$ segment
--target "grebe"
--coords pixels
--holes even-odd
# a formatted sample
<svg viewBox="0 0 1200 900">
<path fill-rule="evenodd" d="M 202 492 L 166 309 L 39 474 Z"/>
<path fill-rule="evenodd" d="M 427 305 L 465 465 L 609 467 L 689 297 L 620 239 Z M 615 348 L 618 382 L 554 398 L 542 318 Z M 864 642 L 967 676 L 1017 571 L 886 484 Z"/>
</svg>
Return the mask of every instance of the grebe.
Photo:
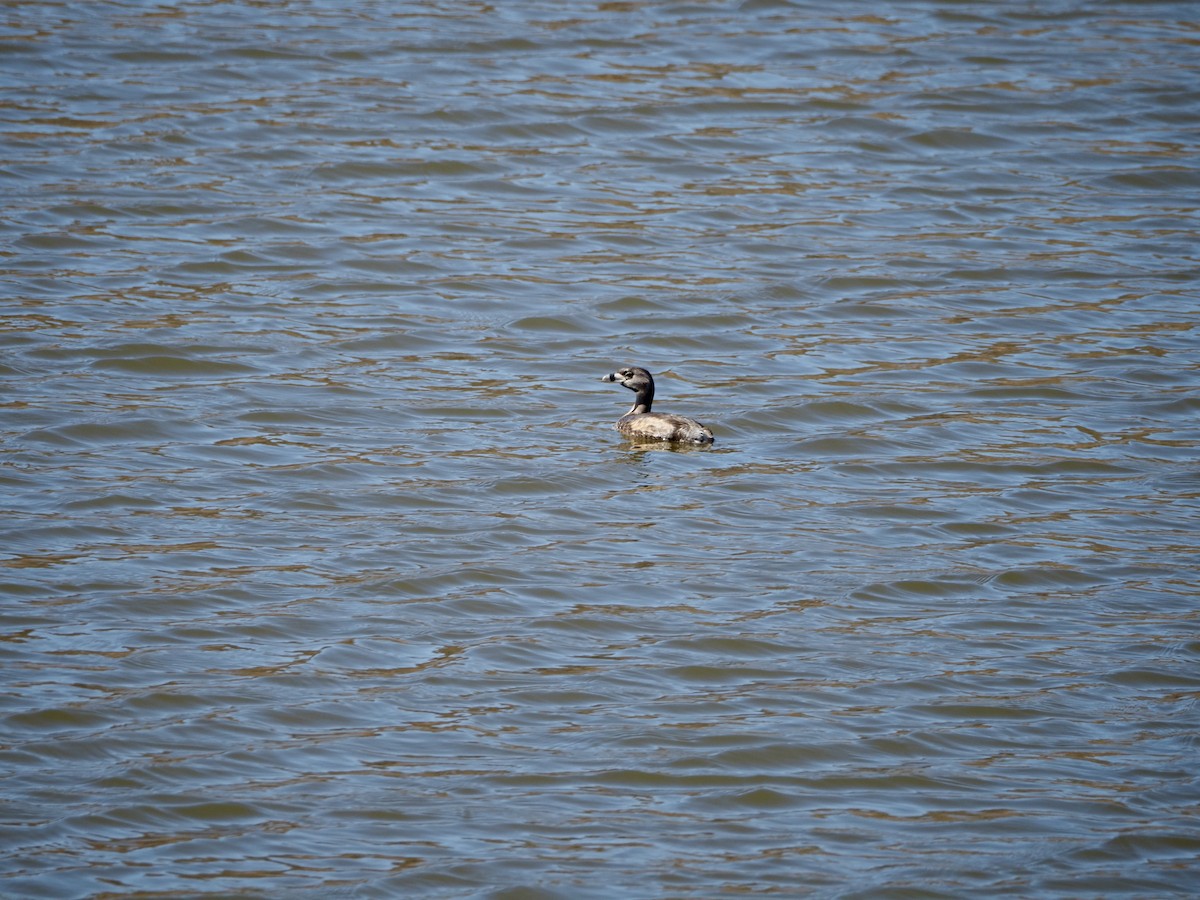
<svg viewBox="0 0 1200 900">
<path fill-rule="evenodd" d="M 654 395 L 654 381 L 650 372 L 641 367 L 629 366 L 602 377 L 602 381 L 619 383 L 636 393 L 635 402 L 631 409 L 615 423 L 616 430 L 633 440 L 665 441 L 700 444 L 709 444 L 714 442 L 713 432 L 695 419 L 681 416 L 651 412 Z"/>
</svg>

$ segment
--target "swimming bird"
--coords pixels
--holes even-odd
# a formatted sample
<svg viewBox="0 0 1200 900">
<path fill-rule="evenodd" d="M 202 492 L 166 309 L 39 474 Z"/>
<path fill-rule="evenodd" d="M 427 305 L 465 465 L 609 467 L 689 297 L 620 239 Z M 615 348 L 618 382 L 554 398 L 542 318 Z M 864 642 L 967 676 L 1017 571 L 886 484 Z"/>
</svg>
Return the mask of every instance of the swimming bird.
<svg viewBox="0 0 1200 900">
<path fill-rule="evenodd" d="M 631 409 L 615 423 L 615 429 L 632 440 L 709 444 L 715 440 L 712 431 L 696 420 L 688 417 L 651 412 L 655 391 L 653 378 L 650 372 L 641 367 L 630 366 L 601 377 L 602 382 L 618 383 L 635 392 L 635 401 Z"/>
</svg>

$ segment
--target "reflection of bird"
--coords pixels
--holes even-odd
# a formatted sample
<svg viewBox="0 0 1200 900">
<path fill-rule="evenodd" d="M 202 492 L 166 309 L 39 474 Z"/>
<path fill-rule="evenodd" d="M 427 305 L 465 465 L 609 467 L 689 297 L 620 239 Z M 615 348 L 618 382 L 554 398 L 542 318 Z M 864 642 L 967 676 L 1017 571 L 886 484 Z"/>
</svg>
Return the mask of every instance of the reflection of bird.
<svg viewBox="0 0 1200 900">
<path fill-rule="evenodd" d="M 703 444 L 708 444 L 714 441 L 713 433 L 701 423 L 688 417 L 651 412 L 655 389 L 652 375 L 643 367 L 629 366 L 602 377 L 602 381 L 619 383 L 636 393 L 634 406 L 615 423 L 615 428 L 630 439 L 637 440 L 664 441 Z"/>
</svg>

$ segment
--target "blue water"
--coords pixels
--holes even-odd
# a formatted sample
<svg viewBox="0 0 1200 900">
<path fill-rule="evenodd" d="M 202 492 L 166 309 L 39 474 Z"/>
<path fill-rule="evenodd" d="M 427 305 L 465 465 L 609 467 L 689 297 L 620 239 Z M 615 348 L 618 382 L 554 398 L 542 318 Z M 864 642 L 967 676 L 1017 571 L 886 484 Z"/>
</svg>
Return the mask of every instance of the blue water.
<svg viewBox="0 0 1200 900">
<path fill-rule="evenodd" d="M 115 3 L 11 5 L 0 24 L 0 277 L 4 328 L 0 377 L 0 894 L 16 897 L 796 897 L 1187 897 L 1197 878 L 1199 360 L 1196 312 L 1199 81 L 1192 4 L 746 3 Z M 611 427 L 632 397 L 599 377 L 630 362 L 655 372 L 658 410 L 699 417 L 717 434 L 712 448 L 628 445 Z"/>
</svg>

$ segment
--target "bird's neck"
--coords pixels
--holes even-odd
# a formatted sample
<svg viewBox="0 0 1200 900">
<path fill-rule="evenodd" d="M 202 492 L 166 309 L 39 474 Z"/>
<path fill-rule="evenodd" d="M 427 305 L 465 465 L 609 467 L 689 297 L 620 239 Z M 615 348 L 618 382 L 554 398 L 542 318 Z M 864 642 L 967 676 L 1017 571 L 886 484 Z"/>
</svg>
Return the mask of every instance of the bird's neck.
<svg viewBox="0 0 1200 900">
<path fill-rule="evenodd" d="M 652 386 L 647 386 L 637 390 L 634 404 L 628 414 L 644 414 L 650 412 L 654 395 L 654 391 Z"/>
</svg>

